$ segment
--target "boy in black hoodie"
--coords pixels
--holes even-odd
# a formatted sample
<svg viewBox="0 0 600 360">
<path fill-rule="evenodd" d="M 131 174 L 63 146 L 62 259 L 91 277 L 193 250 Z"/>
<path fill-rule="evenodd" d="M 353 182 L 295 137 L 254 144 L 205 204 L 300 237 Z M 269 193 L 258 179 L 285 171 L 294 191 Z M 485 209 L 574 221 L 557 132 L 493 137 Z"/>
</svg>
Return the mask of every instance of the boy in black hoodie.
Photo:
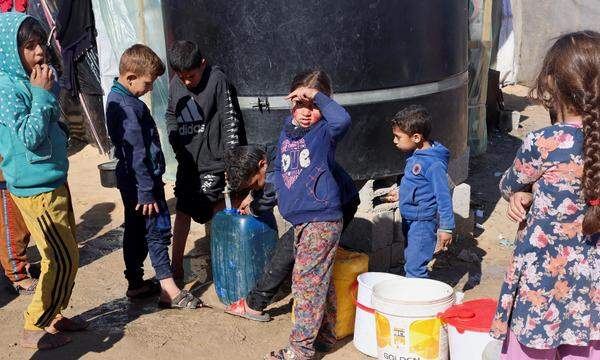
<svg viewBox="0 0 600 360">
<path fill-rule="evenodd" d="M 225 183 L 224 174 L 223 151 L 244 142 L 243 128 L 233 90 L 224 74 L 218 67 L 208 65 L 196 43 L 189 41 L 176 41 L 168 53 L 168 62 L 175 74 L 170 83 L 168 107 L 166 113 L 167 130 L 178 164 L 176 177 L 175 194 L 177 201 L 175 222 L 173 232 L 173 270 L 175 278 L 183 279 L 183 256 L 186 242 L 189 232 L 191 219 L 201 224 L 208 223 L 220 204 Z"/>
</svg>

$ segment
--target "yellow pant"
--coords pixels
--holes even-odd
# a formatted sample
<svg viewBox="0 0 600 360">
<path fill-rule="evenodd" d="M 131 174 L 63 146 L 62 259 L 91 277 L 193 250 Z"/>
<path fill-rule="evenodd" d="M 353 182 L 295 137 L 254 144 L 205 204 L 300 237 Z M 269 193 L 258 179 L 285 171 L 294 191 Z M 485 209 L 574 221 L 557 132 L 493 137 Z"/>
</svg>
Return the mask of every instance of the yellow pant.
<svg viewBox="0 0 600 360">
<path fill-rule="evenodd" d="M 39 252 L 41 256 L 41 272 L 39 282 L 32 300 L 24 314 L 26 330 L 39 330 L 48 326 L 51 322 L 68 304 L 71 295 L 78 266 L 78 260 L 79 256 L 75 232 L 76 228 L 70 194 L 67 185 L 65 184 L 53 191 L 29 197 L 18 197 L 13 195 L 13 199 L 23 216 L 27 227 L 35 240 Z"/>
</svg>

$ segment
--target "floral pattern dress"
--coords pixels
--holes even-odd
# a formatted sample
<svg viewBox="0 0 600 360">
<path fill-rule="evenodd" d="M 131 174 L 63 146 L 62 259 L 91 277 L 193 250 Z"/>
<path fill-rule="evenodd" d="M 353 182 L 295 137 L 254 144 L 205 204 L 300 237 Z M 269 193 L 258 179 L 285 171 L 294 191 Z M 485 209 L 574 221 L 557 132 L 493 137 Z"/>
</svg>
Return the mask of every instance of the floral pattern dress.
<svg viewBox="0 0 600 360">
<path fill-rule="evenodd" d="M 510 328 L 523 346 L 539 349 L 549 349 L 564 345 L 587 346 L 591 340 L 600 340 L 600 247 L 597 236 L 583 236 L 581 227 L 587 205 L 581 196 L 581 180 L 583 169 L 583 132 L 580 126 L 568 124 L 559 124 L 533 132 L 527 136 L 512 165 L 505 173 L 500 183 L 500 191 L 507 200 L 513 192 L 532 191 L 533 203 L 529 211 L 525 226 L 517 233 L 516 246 L 502 288 L 498 307 L 490 333 L 494 337 L 501 340 L 505 338 Z"/>
</svg>

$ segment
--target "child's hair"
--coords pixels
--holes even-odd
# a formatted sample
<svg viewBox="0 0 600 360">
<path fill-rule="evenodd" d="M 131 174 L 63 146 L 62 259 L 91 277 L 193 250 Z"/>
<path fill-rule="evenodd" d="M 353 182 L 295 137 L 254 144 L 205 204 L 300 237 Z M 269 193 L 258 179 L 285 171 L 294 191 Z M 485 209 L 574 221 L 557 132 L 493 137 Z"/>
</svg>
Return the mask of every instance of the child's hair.
<svg viewBox="0 0 600 360">
<path fill-rule="evenodd" d="M 225 171 L 227 175 L 228 184 L 232 191 L 240 191 L 243 183 L 247 181 L 259 171 L 259 164 L 260 160 L 266 159 L 266 152 L 260 146 L 254 145 L 246 145 L 244 146 L 238 146 L 227 150 L 224 155 L 225 167 Z"/>
<path fill-rule="evenodd" d="M 391 120 L 392 128 L 396 127 L 410 136 L 416 134 L 420 134 L 425 140 L 429 139 L 432 125 L 431 124 L 431 117 L 427 109 L 420 105 L 411 105 L 396 113 Z"/>
<path fill-rule="evenodd" d="M 313 88 L 318 90 L 324 94 L 330 97 L 332 93 L 331 79 L 324 71 L 320 70 L 311 69 L 302 72 L 296 75 L 293 80 L 290 88 L 290 92 L 292 92 L 300 87 L 304 87 Z"/>
<path fill-rule="evenodd" d="M 24 46 L 28 46 L 29 42 L 35 42 L 45 46 L 48 36 L 46 31 L 42 25 L 36 18 L 32 17 L 27 17 L 21 24 L 17 36 L 17 46 L 20 48 Z"/>
<path fill-rule="evenodd" d="M 540 72 L 530 93 L 531 98 L 543 104 L 547 109 L 554 108 L 558 114 L 563 115 L 567 112 L 583 117 L 584 145 L 584 165 L 582 183 L 583 197 L 588 203 L 592 200 L 600 199 L 600 33 L 589 31 L 582 31 L 563 35 L 555 42 L 546 55 Z M 600 231 L 600 206 L 589 205 L 583 221 L 583 233 L 590 234 Z"/>
<path fill-rule="evenodd" d="M 170 50 L 168 56 L 168 61 L 171 68 L 176 72 L 186 72 L 200 67 L 202 63 L 203 55 L 196 43 L 188 40 L 175 41 Z"/>
<path fill-rule="evenodd" d="M 121 57 L 119 65 L 119 73 L 122 75 L 128 72 L 131 72 L 138 76 L 148 75 L 157 77 L 163 75 L 165 72 L 165 65 L 156 53 L 150 47 L 140 44 L 136 44 L 125 50 L 125 51 Z"/>
</svg>

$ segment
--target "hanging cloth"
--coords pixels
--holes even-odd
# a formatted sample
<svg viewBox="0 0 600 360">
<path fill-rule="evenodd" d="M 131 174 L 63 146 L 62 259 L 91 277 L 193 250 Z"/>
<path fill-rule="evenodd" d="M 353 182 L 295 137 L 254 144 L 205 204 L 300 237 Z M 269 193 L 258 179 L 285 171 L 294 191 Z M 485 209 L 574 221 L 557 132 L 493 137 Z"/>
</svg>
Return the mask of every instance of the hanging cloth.
<svg viewBox="0 0 600 360">
<path fill-rule="evenodd" d="M 28 1 L 26 0 L 0 0 L 0 12 L 4 13 L 13 10 L 13 2 L 14 4 L 14 11 L 25 13 L 27 9 Z"/>
<path fill-rule="evenodd" d="M 77 78 L 77 62 L 91 49 L 96 48 L 96 32 L 91 0 L 61 0 L 56 21 L 57 31 L 56 36 L 61 45 L 64 70 L 63 77 L 62 86 L 75 97 L 79 91 L 79 84 Z"/>
</svg>

